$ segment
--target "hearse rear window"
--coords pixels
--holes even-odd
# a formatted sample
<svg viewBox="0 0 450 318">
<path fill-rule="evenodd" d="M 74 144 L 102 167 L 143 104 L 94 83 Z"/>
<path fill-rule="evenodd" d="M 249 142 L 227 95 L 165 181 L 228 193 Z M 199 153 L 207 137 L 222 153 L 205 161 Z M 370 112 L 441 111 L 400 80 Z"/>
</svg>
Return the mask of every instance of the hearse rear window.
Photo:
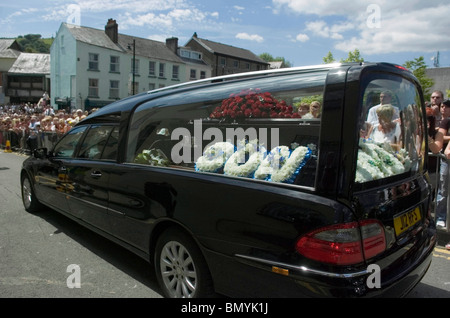
<svg viewBox="0 0 450 318">
<path fill-rule="evenodd" d="M 127 154 L 127 162 L 170 168 L 186 169 L 200 173 L 211 173 L 234 177 L 302 185 L 310 187 L 314 186 L 320 132 L 321 112 L 326 73 L 322 71 L 314 73 L 276 76 L 214 84 L 204 88 L 198 88 L 156 99 L 141 106 L 134 113 L 131 122 Z"/>
<path fill-rule="evenodd" d="M 414 84 L 404 79 L 398 78 L 384 78 L 370 81 L 365 89 L 362 102 L 363 106 L 360 121 L 360 135 L 355 182 L 362 184 L 372 181 L 379 180 L 402 174 L 413 174 L 419 170 L 425 151 L 423 119 L 420 96 Z"/>
</svg>

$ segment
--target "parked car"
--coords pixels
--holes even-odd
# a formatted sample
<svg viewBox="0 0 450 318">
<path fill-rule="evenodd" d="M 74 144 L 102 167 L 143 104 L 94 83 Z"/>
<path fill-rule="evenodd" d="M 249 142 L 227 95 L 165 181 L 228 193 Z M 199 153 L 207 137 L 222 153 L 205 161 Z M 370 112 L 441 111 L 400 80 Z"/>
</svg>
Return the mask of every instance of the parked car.
<svg viewBox="0 0 450 318">
<path fill-rule="evenodd" d="M 273 70 L 231 75 L 192 82 L 139 94 L 116 102 L 100 109 L 79 123 L 51 149 L 39 149 L 24 162 L 20 177 L 25 210 L 35 213 L 44 205 L 58 211 L 132 251 L 152 263 L 165 297 L 206 297 L 218 294 L 234 297 L 357 297 L 404 296 L 421 280 L 430 265 L 437 234 L 433 221 L 433 199 L 427 168 L 427 147 L 425 109 L 421 87 L 412 73 L 400 66 L 383 63 L 349 63 Z M 382 105 L 374 120 L 368 118 L 369 110 L 379 104 L 380 93 L 391 95 L 389 103 Z M 298 114 L 297 109 L 309 105 L 310 114 Z"/>
</svg>

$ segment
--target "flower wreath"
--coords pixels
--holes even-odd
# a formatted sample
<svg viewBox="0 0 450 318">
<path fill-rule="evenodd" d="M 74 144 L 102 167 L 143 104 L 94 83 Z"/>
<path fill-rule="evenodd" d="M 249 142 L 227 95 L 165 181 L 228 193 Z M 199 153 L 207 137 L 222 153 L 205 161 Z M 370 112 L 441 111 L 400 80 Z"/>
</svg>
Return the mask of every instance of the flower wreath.
<svg viewBox="0 0 450 318">
<path fill-rule="evenodd" d="M 227 98 L 222 101 L 221 105 L 216 107 L 210 115 L 209 118 L 222 119 L 255 118 L 297 118 L 301 117 L 298 113 L 293 111 L 292 105 L 288 105 L 286 101 L 277 99 L 269 92 L 263 92 L 259 89 L 245 89 L 236 94 L 232 94 Z"/>
<path fill-rule="evenodd" d="M 293 183 L 301 169 L 304 166 L 311 155 L 311 150 L 307 147 L 301 146 L 296 148 L 292 151 L 286 146 L 279 146 L 272 149 L 268 156 L 263 161 L 255 173 L 255 178 L 276 182 L 280 182 Z"/>
<path fill-rule="evenodd" d="M 392 153 L 386 150 L 381 146 L 374 143 L 368 142 L 361 140 L 359 146 L 356 176 L 355 181 L 358 182 L 365 182 L 382 178 L 402 173 L 406 170 L 406 166 L 408 159 L 403 159 L 404 163 Z"/>
<path fill-rule="evenodd" d="M 225 162 L 224 171 L 225 175 L 241 177 L 253 177 L 254 173 L 264 158 L 265 156 L 266 150 L 263 146 L 258 146 L 258 140 L 255 140 L 247 142 L 240 142 L 240 145 L 235 153 L 233 153 L 229 159 Z"/>
<path fill-rule="evenodd" d="M 229 142 L 218 142 L 210 146 L 204 151 L 203 156 L 199 157 L 195 165 L 195 170 L 202 172 L 220 172 L 226 162 L 234 152 L 234 145 Z"/>
</svg>

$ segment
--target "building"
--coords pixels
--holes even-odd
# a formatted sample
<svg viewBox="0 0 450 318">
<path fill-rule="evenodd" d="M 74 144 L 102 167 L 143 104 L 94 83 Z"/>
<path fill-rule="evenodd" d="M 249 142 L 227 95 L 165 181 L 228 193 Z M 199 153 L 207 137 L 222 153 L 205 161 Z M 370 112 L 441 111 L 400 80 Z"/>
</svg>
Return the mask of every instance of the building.
<svg viewBox="0 0 450 318">
<path fill-rule="evenodd" d="M 201 58 L 211 67 L 211 76 L 216 76 L 246 72 L 269 69 L 269 63 L 260 58 L 249 50 L 243 49 L 204 39 L 198 38 L 197 33 L 194 33 L 193 37 L 184 46 L 195 52 L 199 52 L 201 54 Z"/>
<path fill-rule="evenodd" d="M 6 104 L 10 102 L 8 97 L 6 95 L 7 77 L 7 73 L 21 53 L 21 48 L 15 39 L 0 39 L 0 104 Z"/>
<path fill-rule="evenodd" d="M 177 41 L 172 38 L 165 43 L 118 33 L 118 25 L 115 20 L 109 19 L 104 30 L 62 23 L 51 47 L 51 85 L 52 89 L 51 102 L 54 107 L 67 107 L 85 109 L 100 107 L 130 95 L 187 81 L 190 77 L 191 68 L 200 73 L 206 69 L 204 62 L 192 59 L 188 61 L 177 55 L 178 47 Z M 210 71 L 204 75 L 210 77 Z"/>
<path fill-rule="evenodd" d="M 21 53 L 8 71 L 7 88 L 6 94 L 9 98 L 10 103 L 20 103 L 25 102 L 38 103 L 45 93 L 50 93 L 50 54 L 38 53 Z"/>
<path fill-rule="evenodd" d="M 425 72 L 427 77 L 431 78 L 434 82 L 433 86 L 429 89 L 430 93 L 436 90 L 439 90 L 443 92 L 444 96 L 444 98 L 450 98 L 450 67 L 439 67 L 435 68 L 428 68 Z"/>
<path fill-rule="evenodd" d="M 178 47 L 178 38 L 174 37 L 166 39 L 166 46 L 168 47 L 182 59 L 185 64 L 186 69 L 184 81 L 189 81 L 207 78 L 211 76 L 211 67 L 202 59 L 202 55 L 200 52 L 194 51 L 187 47 Z"/>
</svg>

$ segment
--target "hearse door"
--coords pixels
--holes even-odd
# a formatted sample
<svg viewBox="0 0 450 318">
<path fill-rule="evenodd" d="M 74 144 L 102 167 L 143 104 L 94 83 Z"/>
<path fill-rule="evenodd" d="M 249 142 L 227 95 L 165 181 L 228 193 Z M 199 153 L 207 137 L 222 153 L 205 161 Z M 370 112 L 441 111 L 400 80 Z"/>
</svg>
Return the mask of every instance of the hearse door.
<svg viewBox="0 0 450 318">
<path fill-rule="evenodd" d="M 68 202 L 71 213 L 77 217 L 98 228 L 107 231 L 109 227 L 107 212 L 108 208 L 108 198 L 109 166 L 112 162 L 106 158 L 109 149 L 108 144 L 113 138 L 113 131 L 115 126 L 109 124 L 107 125 L 92 125 L 81 144 L 78 152 L 70 167 L 67 167 L 68 171 L 68 177 L 71 182 L 71 190 Z"/>
<path fill-rule="evenodd" d="M 56 144 L 54 148 L 49 154 L 46 159 L 42 161 L 42 165 L 38 168 L 36 178 L 38 196 L 47 204 L 52 207 L 65 212 L 69 211 L 67 200 L 67 196 L 70 191 L 71 184 L 67 174 L 67 168 L 73 159 L 73 155 L 82 136 L 86 128 L 85 126 L 75 128 L 67 134 Z"/>
</svg>

